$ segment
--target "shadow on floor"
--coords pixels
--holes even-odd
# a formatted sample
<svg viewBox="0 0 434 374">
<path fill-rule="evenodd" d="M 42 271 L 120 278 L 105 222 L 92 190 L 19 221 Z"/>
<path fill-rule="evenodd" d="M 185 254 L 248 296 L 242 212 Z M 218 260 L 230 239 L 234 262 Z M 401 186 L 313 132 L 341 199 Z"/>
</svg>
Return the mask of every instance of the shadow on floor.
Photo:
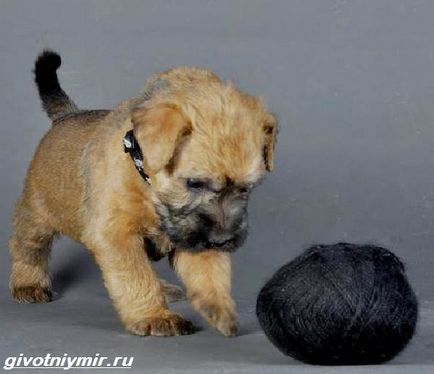
<svg viewBox="0 0 434 374">
<path fill-rule="evenodd" d="M 62 254 L 57 256 L 53 260 L 50 266 L 53 288 L 57 294 L 56 298 L 60 297 L 70 289 L 72 289 L 84 283 L 91 287 L 95 286 L 95 283 L 100 284 L 100 272 L 92 257 L 85 249 L 79 247 L 66 249 L 69 253 L 65 254 L 65 249 L 62 247 Z"/>
</svg>

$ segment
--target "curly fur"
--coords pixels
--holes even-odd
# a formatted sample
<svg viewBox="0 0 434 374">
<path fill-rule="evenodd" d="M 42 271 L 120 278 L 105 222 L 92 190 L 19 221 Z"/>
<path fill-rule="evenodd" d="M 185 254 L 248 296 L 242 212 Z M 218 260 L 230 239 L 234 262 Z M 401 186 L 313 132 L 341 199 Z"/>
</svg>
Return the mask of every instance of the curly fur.
<svg viewBox="0 0 434 374">
<path fill-rule="evenodd" d="M 53 52 L 46 51 L 36 60 L 35 78 L 45 110 L 54 124 L 40 142 L 30 165 L 22 195 L 16 207 L 14 218 L 14 229 L 10 242 L 12 265 L 10 285 L 14 297 L 20 301 L 49 301 L 51 288 L 48 270 L 48 255 L 53 236 L 58 233 L 66 235 L 84 244 L 93 254 L 102 271 L 105 284 L 122 321 L 128 330 L 139 335 L 179 335 L 193 332 L 191 324 L 169 310 L 164 293 L 166 289 L 151 266 L 147 253 L 156 258 L 161 254 L 171 253 L 175 269 L 186 285 L 190 299 L 197 310 L 224 335 L 233 335 L 236 331 L 236 314 L 230 294 L 230 260 L 225 252 L 233 250 L 242 243 L 246 234 L 247 224 L 246 204 L 250 190 L 260 181 L 265 170 L 272 170 L 276 126 L 274 117 L 266 111 L 261 101 L 224 82 L 207 70 L 186 67 L 176 68 L 150 77 L 141 95 L 121 103 L 111 111 L 84 111 L 78 109 L 60 87 L 56 73 L 61 58 Z M 132 127 L 143 152 L 145 168 L 151 179 L 151 186 L 144 183 L 127 155 L 123 153 L 122 138 Z M 185 185 L 188 178 L 204 178 L 210 189 L 192 192 Z M 212 243 L 225 243 L 217 250 Z"/>
</svg>

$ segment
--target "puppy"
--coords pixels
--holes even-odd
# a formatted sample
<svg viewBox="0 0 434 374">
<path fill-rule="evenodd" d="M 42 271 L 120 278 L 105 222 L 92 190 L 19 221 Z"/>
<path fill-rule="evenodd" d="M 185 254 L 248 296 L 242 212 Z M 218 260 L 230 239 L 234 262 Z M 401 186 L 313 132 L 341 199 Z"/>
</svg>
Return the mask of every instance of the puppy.
<svg viewBox="0 0 434 374">
<path fill-rule="evenodd" d="M 60 56 L 51 51 L 44 51 L 35 62 L 35 79 L 44 108 L 53 125 L 40 142 L 28 171 L 23 192 L 16 205 L 10 242 L 12 264 L 10 287 L 13 297 L 19 302 L 46 302 L 51 300 L 51 286 L 48 268 L 50 247 L 55 234 L 64 234 L 86 246 L 91 252 L 101 269 L 105 285 L 126 329 L 137 335 L 167 336 L 189 334 L 194 331 L 190 322 L 168 309 L 167 300 L 175 297 L 179 290 L 159 279 L 149 259 L 170 254 L 171 264 L 186 287 L 190 303 L 209 323 L 226 336 L 236 335 L 238 325 L 234 303 L 231 297 L 231 272 L 230 253 L 244 242 L 247 231 L 247 205 L 250 193 L 266 172 L 273 169 L 273 152 L 276 134 L 276 121 L 259 99 L 237 90 L 232 83 L 224 83 L 210 71 L 187 67 L 177 68 L 152 76 L 139 96 L 122 102 L 113 110 L 80 110 L 60 87 L 56 72 L 61 63 Z"/>
</svg>

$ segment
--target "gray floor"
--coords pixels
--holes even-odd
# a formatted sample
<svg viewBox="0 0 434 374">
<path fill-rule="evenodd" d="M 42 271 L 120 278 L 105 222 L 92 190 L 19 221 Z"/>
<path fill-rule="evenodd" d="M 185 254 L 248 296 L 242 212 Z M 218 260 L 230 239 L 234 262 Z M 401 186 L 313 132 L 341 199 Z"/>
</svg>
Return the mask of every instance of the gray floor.
<svg viewBox="0 0 434 374">
<path fill-rule="evenodd" d="M 0 238 L 3 250 L 0 255 L 0 364 L 9 355 L 79 354 L 126 355 L 135 357 L 134 369 L 156 372 L 294 372 L 349 373 L 349 368 L 320 368 L 303 365 L 283 356 L 269 344 L 255 322 L 253 305 L 257 291 L 274 270 L 310 244 L 340 240 L 376 243 L 391 248 L 403 259 L 421 304 L 421 317 L 417 335 L 406 351 L 392 362 L 380 367 L 351 368 L 351 373 L 401 373 L 434 372 L 434 45 L 432 41 L 434 2 L 427 0 L 286 0 L 160 1 L 47 1 L 0 0 L 0 110 L 1 116 L 0 161 Z M 135 95 L 148 75 L 171 66 L 184 64 L 206 66 L 252 93 L 261 95 L 280 119 L 281 128 L 277 150 L 276 170 L 254 194 L 250 209 L 251 234 L 247 243 L 234 257 L 234 292 L 241 314 L 241 336 L 233 339 L 223 338 L 207 327 L 184 302 L 174 306 L 204 329 L 193 336 L 166 339 L 133 337 L 125 333 L 116 318 L 93 261 L 84 249 L 65 238 L 55 245 L 51 267 L 58 298 L 49 305 L 18 305 L 10 300 L 7 290 L 8 268 L 7 239 L 12 208 L 21 188 L 27 165 L 38 141 L 48 126 L 32 83 L 31 69 L 36 54 L 46 46 L 61 52 L 64 62 L 60 75 L 64 87 L 79 105 L 88 108 L 111 107 L 124 98 Z M 173 280 L 166 264 L 158 264 L 159 270 Z"/>
</svg>

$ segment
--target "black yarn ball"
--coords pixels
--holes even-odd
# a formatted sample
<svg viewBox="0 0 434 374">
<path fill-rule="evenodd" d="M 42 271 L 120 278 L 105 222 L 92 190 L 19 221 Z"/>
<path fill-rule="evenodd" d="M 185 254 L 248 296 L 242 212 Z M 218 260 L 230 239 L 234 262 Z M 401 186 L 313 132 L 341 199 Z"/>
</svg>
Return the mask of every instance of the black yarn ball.
<svg viewBox="0 0 434 374">
<path fill-rule="evenodd" d="M 404 265 L 392 252 L 377 246 L 340 243 L 332 245 L 319 245 L 311 247 L 301 255 L 282 267 L 265 285 L 260 292 L 257 300 L 256 313 L 260 324 L 270 341 L 283 353 L 306 363 L 322 365 L 350 365 L 377 364 L 392 359 L 407 345 L 414 333 L 417 321 L 418 311 L 417 299 L 406 277 Z"/>
</svg>

